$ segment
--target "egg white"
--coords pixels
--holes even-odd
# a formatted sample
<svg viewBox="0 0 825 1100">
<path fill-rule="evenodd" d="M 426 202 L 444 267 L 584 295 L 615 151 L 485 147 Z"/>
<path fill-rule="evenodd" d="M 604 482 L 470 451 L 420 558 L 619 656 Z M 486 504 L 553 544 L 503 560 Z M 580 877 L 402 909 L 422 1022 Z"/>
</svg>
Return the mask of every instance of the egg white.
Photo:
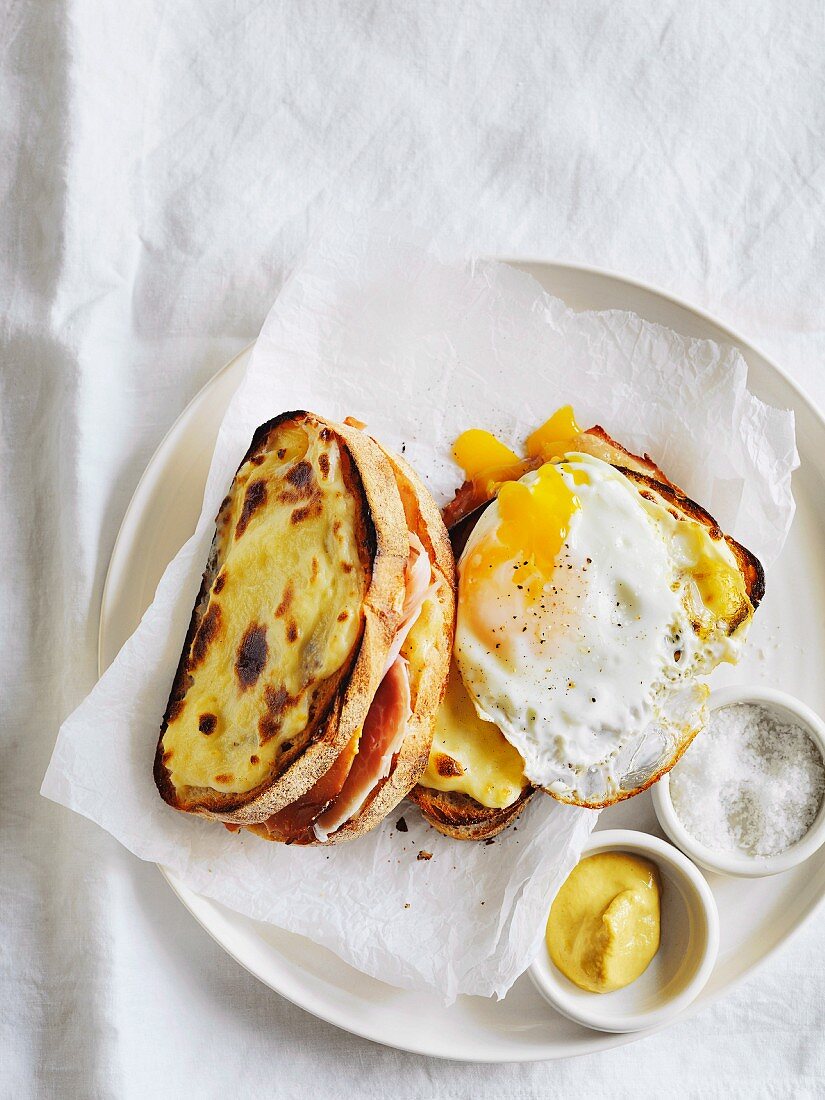
<svg viewBox="0 0 825 1100">
<path fill-rule="evenodd" d="M 496 724 L 524 759 L 526 778 L 564 798 L 596 804 L 610 799 L 620 787 L 666 757 L 687 726 L 702 727 L 707 689 L 693 682 L 695 676 L 737 656 L 742 637 L 695 630 L 697 594 L 689 573 L 696 556 L 697 534 L 659 502 L 642 497 L 635 484 L 610 465 L 589 455 L 567 455 L 556 467 L 581 504 L 571 517 L 567 537 L 539 599 L 534 601 L 512 580 L 518 561 L 511 558 L 489 570 L 483 585 L 474 587 L 472 607 L 459 597 L 454 656 L 480 717 Z M 475 526 L 459 563 L 459 574 L 475 556 L 475 566 L 482 564 L 503 520 L 495 500 Z M 705 538 L 702 550 L 734 569 L 736 562 L 724 541 Z M 530 486 L 539 475 L 530 472 L 521 481 Z"/>
</svg>

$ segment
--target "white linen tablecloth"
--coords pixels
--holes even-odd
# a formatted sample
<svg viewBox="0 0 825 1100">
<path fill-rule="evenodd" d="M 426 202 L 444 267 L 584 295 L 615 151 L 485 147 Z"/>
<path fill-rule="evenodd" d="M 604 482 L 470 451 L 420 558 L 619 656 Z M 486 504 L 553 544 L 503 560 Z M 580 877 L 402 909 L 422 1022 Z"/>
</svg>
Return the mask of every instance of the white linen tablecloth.
<svg viewBox="0 0 825 1100">
<path fill-rule="evenodd" d="M 386 209 L 482 253 L 568 260 L 607 267 L 660 285 L 712 311 L 747 333 L 825 405 L 825 220 L 825 16 L 819 3 L 472 2 L 467 4 L 228 0 L 9 0 L 0 10 L 2 65 L 0 264 L 3 354 L 0 375 L 2 538 L 2 698 L 0 1095 L 73 1097 L 357 1095 L 361 1097 L 590 1095 L 815 1096 L 825 1090 L 825 971 L 819 920 L 726 999 L 664 1033 L 612 1052 L 566 1063 L 488 1067 L 445 1063 L 383 1049 L 318 1022 L 257 983 L 211 942 L 174 898 L 154 867 L 138 862 L 98 828 L 37 796 L 59 722 L 94 684 L 100 594 L 115 534 L 140 473 L 176 414 L 207 379 L 252 337 L 312 228 L 333 211 Z"/>
</svg>

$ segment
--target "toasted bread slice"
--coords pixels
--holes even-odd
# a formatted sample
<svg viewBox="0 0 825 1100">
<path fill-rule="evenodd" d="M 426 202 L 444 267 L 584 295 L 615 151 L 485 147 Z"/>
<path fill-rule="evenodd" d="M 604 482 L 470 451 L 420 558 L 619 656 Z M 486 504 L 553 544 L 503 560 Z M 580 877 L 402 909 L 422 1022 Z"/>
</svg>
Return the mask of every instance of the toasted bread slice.
<svg viewBox="0 0 825 1100">
<path fill-rule="evenodd" d="M 581 433 L 570 443 L 569 451 L 589 454 L 611 464 L 637 485 L 642 494 L 668 508 L 674 516 L 680 515 L 707 526 L 712 539 L 724 539 L 735 558 L 743 579 L 747 600 L 733 601 L 725 617 L 728 632 L 732 634 L 759 605 L 765 591 L 764 572 L 760 562 L 752 553 L 721 530 L 713 517 L 673 483 L 648 455 L 638 456 L 624 448 L 597 425 Z M 485 807 L 465 793 L 439 791 L 419 784 L 409 797 L 419 805 L 426 819 L 441 831 L 458 839 L 479 839 L 494 835 L 518 815 L 535 792 L 533 787 L 527 785 L 517 800 L 503 809 Z M 475 487 L 466 482 L 444 511 L 454 519 L 450 532 L 455 554 L 458 558 L 474 526 L 489 501 L 477 504 Z M 650 786 L 676 763 L 698 731 L 696 721 L 685 722 L 676 747 L 666 766 L 640 777 L 633 789 L 621 791 L 607 803 L 583 803 L 595 807 L 605 805 L 631 797 Z M 542 462 L 538 460 L 525 460 L 525 470 Z"/>
<path fill-rule="evenodd" d="M 436 713 L 444 693 L 452 652 L 455 611 L 455 565 L 450 541 L 439 511 L 429 492 L 409 465 L 397 456 L 386 452 L 395 473 L 410 530 L 417 534 L 429 556 L 436 586 L 424 604 L 420 615 L 402 647 L 401 654 L 407 661 L 411 693 L 411 716 L 401 750 L 389 776 L 374 789 L 369 799 L 356 816 L 330 836 L 327 843 L 335 843 L 360 836 L 380 822 L 415 786 L 427 765 Z"/>
<path fill-rule="evenodd" d="M 154 773 L 161 796 L 175 808 L 238 824 L 258 823 L 302 796 L 324 775 L 359 731 L 381 679 L 404 601 L 404 571 L 409 551 L 407 523 L 394 471 L 384 452 L 364 432 L 303 412 L 287 413 L 259 427 L 217 517 L 215 538 L 160 731 Z"/>
<path fill-rule="evenodd" d="M 519 797 L 509 806 L 502 808 L 490 808 L 484 806 L 466 793 L 451 791 L 439 791 L 418 784 L 409 796 L 419 807 L 423 815 L 439 832 L 458 840 L 480 840 L 492 838 L 513 822 L 522 812 L 536 791 L 532 786 L 526 786 Z"/>
<path fill-rule="evenodd" d="M 478 840 L 491 838 L 499 833 L 518 817 L 535 792 L 535 788 L 526 784 L 514 802 L 503 808 L 487 807 L 468 794 L 459 791 L 439 790 L 417 783 L 408 796 L 416 803 L 427 821 L 444 834 L 458 840 Z M 453 553 L 456 560 L 483 508 L 470 516 L 458 521 L 449 533 Z"/>
<path fill-rule="evenodd" d="M 455 605 L 455 567 L 449 539 L 439 512 L 428 491 L 415 473 L 403 460 L 384 451 L 393 469 L 401 498 L 409 531 L 417 536 L 429 557 L 434 585 L 422 606 L 420 614 L 402 646 L 401 655 L 406 661 L 409 680 L 411 713 L 400 749 L 393 760 L 390 775 L 377 783 L 366 801 L 352 818 L 330 834 L 323 844 L 338 843 L 358 837 L 375 826 L 410 792 L 426 766 L 432 735 L 433 722 L 444 691 L 452 647 Z M 320 844 L 313 830 L 313 823 L 341 788 L 352 761 L 339 758 L 326 777 L 322 778 L 314 790 L 310 804 L 305 803 L 298 815 L 290 812 L 290 832 L 284 833 L 284 813 L 280 817 L 277 836 L 266 823 L 249 826 L 250 831 L 265 839 L 277 839 L 300 844 Z M 357 745 L 347 747 L 357 753 Z"/>
</svg>

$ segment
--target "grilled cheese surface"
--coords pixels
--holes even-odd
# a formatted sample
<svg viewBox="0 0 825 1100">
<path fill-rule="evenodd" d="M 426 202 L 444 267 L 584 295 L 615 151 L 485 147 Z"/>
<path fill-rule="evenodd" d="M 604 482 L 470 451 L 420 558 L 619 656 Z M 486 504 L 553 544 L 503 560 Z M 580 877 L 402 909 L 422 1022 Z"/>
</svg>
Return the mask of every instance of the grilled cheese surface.
<svg viewBox="0 0 825 1100">
<path fill-rule="evenodd" d="M 218 572 L 208 594 L 208 602 L 187 657 L 188 688 L 177 712 L 170 715 L 163 739 L 163 760 L 175 787 L 203 787 L 231 793 L 248 792 L 266 779 L 283 744 L 306 728 L 313 699 L 320 685 L 343 666 L 358 640 L 367 581 L 357 543 L 357 503 L 345 480 L 338 443 L 330 432 L 307 432 L 301 425 L 289 424 L 278 434 L 272 449 L 252 455 L 239 470 L 218 521 Z"/>
<path fill-rule="evenodd" d="M 517 800 L 526 783 L 521 756 L 509 743 L 495 724 L 486 722 L 479 717 L 453 661 L 444 698 L 436 716 L 433 740 L 427 767 L 419 782 L 422 786 L 441 791 L 451 791 L 465 793 L 487 808 L 506 808 Z"/>
</svg>

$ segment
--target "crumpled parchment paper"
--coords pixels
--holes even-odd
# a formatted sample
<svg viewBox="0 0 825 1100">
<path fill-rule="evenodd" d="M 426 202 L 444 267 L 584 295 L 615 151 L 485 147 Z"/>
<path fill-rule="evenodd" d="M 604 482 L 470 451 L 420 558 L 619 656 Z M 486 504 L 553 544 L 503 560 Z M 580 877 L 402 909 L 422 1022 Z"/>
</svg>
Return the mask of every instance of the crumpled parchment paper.
<svg viewBox="0 0 825 1100">
<path fill-rule="evenodd" d="M 427 481 L 439 504 L 448 500 L 460 479 L 449 454 L 452 441 L 467 426 L 487 427 L 518 448 L 525 435 L 562 404 L 573 403 L 580 424 L 599 423 L 631 449 L 650 452 L 669 475 L 769 566 L 782 548 L 794 511 L 790 480 L 797 461 L 792 413 L 768 408 L 746 390 L 746 364 L 734 349 L 680 336 L 624 312 L 574 314 L 523 273 L 497 262 L 444 262 L 417 242 L 374 228 L 342 231 L 316 243 L 286 284 L 266 320 L 245 378 L 226 413 L 218 438 L 197 530 L 168 567 L 139 626 L 93 691 L 62 726 L 41 793 L 98 822 L 137 856 L 172 867 L 191 888 L 251 917 L 274 923 L 325 945 L 358 969 L 399 987 L 432 991 L 448 1002 L 461 993 L 503 996 L 529 962 L 539 944 L 550 900 L 576 860 L 597 816 L 538 795 L 515 825 L 490 844 L 452 842 L 425 824 L 414 807 L 405 803 L 372 833 L 350 844 L 310 850 L 271 844 L 171 810 L 159 798 L 151 775 L 158 729 L 213 532 L 213 519 L 256 425 L 286 409 L 309 408 L 335 420 L 354 414 L 386 445 L 401 451 Z"/>
</svg>

